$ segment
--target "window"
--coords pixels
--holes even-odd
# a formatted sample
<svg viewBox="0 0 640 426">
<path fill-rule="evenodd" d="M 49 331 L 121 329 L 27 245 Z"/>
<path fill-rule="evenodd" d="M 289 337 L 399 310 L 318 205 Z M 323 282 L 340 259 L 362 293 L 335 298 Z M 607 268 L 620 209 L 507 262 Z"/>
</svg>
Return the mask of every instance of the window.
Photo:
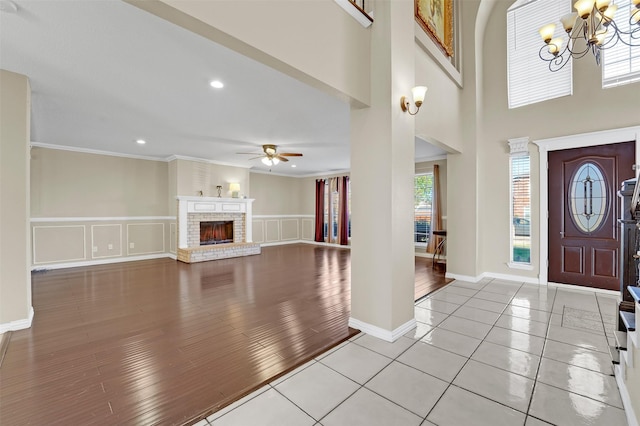
<svg viewBox="0 0 640 426">
<path fill-rule="evenodd" d="M 613 87 L 634 82 L 640 81 L 640 49 L 629 46 L 619 40 L 617 43 L 610 48 L 603 50 L 602 75 L 602 84 L 603 88 Z M 616 3 L 618 7 L 615 17 L 615 22 L 621 31 L 630 32 L 630 26 L 629 17 L 632 10 L 635 10 L 631 0 L 618 0 Z M 627 43 L 631 42 L 629 34 L 621 38 Z M 633 40 L 637 44 L 638 40 Z"/>
<path fill-rule="evenodd" d="M 337 243 L 339 239 L 338 231 L 339 229 L 339 207 L 340 201 L 338 186 L 338 178 L 330 178 L 325 180 L 324 213 L 324 241 L 331 243 Z M 347 230 L 348 238 L 351 239 L 351 188 L 350 181 L 347 179 L 347 213 L 348 219 Z"/>
<path fill-rule="evenodd" d="M 531 225 L 530 178 L 530 158 L 528 153 L 520 154 L 511 156 L 510 161 L 511 203 L 511 263 L 531 264 Z"/>
<path fill-rule="evenodd" d="M 429 237 L 431 225 L 432 211 L 433 187 L 433 173 L 427 173 L 414 176 L 414 241 L 417 245 L 426 247 L 429 241 Z"/>
<path fill-rule="evenodd" d="M 571 11 L 570 1 L 546 0 L 518 0 L 507 11 L 507 34 L 508 100 L 509 108 L 515 108 L 551 99 L 572 94 L 572 64 L 571 59 L 560 71 L 550 72 L 548 63 L 540 59 L 539 53 L 544 44 L 539 35 L 538 31 L 542 26 Z M 555 36 L 559 37 L 564 33 L 563 26 L 557 25 Z"/>
</svg>

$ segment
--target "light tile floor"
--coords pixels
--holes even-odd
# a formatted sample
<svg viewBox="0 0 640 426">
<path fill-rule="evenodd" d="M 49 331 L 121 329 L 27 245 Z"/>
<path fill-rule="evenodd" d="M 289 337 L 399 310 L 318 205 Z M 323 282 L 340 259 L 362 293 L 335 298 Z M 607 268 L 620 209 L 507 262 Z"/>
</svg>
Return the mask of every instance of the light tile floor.
<svg viewBox="0 0 640 426">
<path fill-rule="evenodd" d="M 588 291 L 579 291 L 496 280 L 484 280 L 479 283 L 456 281 L 417 303 L 415 308 L 418 327 L 391 344 L 362 333 L 200 422 L 197 426 L 216 425 L 350 425 L 476 425 L 627 425 L 626 418 L 611 366 L 608 345 L 614 341 L 616 297 Z"/>
</svg>

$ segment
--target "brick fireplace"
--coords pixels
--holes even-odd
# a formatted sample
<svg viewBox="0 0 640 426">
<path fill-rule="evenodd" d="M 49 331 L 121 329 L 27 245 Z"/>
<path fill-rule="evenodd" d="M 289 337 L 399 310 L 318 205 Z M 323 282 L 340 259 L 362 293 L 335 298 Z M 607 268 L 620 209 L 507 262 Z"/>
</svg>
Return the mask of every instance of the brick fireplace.
<svg viewBox="0 0 640 426">
<path fill-rule="evenodd" d="M 251 210 L 253 199 L 220 198 L 212 197 L 190 197 L 178 196 L 178 246 L 177 259 L 183 262 L 191 263 L 257 254 L 261 252 L 260 244 L 252 242 L 251 233 L 252 214 Z M 233 242 L 209 245 L 201 245 L 200 236 L 200 222 L 218 222 L 233 221 Z"/>
</svg>

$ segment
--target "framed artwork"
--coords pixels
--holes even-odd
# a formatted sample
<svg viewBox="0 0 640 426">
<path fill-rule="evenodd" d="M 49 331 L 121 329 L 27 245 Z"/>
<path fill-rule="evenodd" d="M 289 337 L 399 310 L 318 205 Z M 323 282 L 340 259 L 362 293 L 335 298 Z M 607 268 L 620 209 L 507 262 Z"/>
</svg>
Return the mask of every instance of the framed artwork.
<svg viewBox="0 0 640 426">
<path fill-rule="evenodd" d="M 449 57 L 453 56 L 454 52 L 453 45 L 453 0 L 414 0 L 415 17 L 417 21 L 424 30 L 435 42 L 445 54 Z"/>
</svg>

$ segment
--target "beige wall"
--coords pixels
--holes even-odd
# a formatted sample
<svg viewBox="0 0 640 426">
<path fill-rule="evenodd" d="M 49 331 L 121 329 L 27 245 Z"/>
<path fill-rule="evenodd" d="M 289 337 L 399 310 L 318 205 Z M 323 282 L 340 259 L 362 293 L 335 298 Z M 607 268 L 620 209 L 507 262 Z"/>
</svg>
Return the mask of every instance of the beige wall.
<svg viewBox="0 0 640 426">
<path fill-rule="evenodd" d="M 303 214 L 301 207 L 301 193 L 302 179 L 262 173 L 249 173 L 251 191 L 249 195 L 255 200 L 253 204 L 253 215 L 294 215 Z"/>
<path fill-rule="evenodd" d="M 241 183 L 241 193 L 250 190 L 248 169 L 213 164 L 209 162 L 176 159 L 169 162 L 146 160 L 35 147 L 32 151 L 31 170 L 31 247 L 33 268 L 46 268 L 76 266 L 82 264 L 121 261 L 130 258 L 144 258 L 176 254 L 176 195 L 197 195 L 197 191 L 202 190 L 205 196 L 217 196 L 216 184 L 223 185 L 222 197 L 231 197 L 227 184 L 234 182 Z"/>
<path fill-rule="evenodd" d="M 31 261 L 29 247 L 29 193 L 30 165 L 29 160 L 31 92 L 27 77 L 0 69 L 0 265 L 0 332 L 10 329 L 28 327 L 31 307 L 31 277 L 29 270 Z"/>
<path fill-rule="evenodd" d="M 145 160 L 34 147 L 31 154 L 31 216 L 35 218 L 44 217 L 120 217 L 143 216 L 168 216 L 167 190 L 168 178 L 168 167 L 166 162 Z"/>
<path fill-rule="evenodd" d="M 177 195 L 184 196 L 197 196 L 201 190 L 204 196 L 217 197 L 217 185 L 222 185 L 221 196 L 231 198 L 232 195 L 228 188 L 230 183 L 240 183 L 240 196 L 251 193 L 249 175 L 249 169 L 245 168 L 214 164 L 210 162 L 178 159 L 171 162 L 176 164 L 176 187 Z"/>
<path fill-rule="evenodd" d="M 478 207 L 477 147 L 476 143 L 478 123 L 478 111 L 477 82 L 476 75 L 478 59 L 474 48 L 478 35 L 475 31 L 477 15 L 482 8 L 481 2 L 477 0 L 469 0 L 459 3 L 461 9 L 459 14 L 463 49 L 462 51 L 463 85 L 459 112 L 460 132 L 461 139 L 458 148 L 461 154 L 447 155 L 447 185 L 448 189 L 447 210 L 447 273 L 470 277 L 476 277 L 480 272 L 478 262 L 478 237 L 479 219 L 475 213 Z"/>
<path fill-rule="evenodd" d="M 498 0 L 494 9 L 490 15 L 482 48 L 484 67 L 482 114 L 484 124 L 478 137 L 479 187 L 479 197 L 480 203 L 478 213 L 483 225 L 479 230 L 480 251 L 483 255 L 480 267 L 481 271 L 537 277 L 540 265 L 539 255 L 538 210 L 540 194 L 545 192 L 539 188 L 538 151 L 535 145 L 529 145 L 532 161 L 532 228 L 533 236 L 532 259 L 535 269 L 530 272 L 509 269 L 506 264 L 509 260 L 509 159 L 507 139 L 516 137 L 527 136 L 534 140 L 632 126 L 640 124 L 639 83 L 607 89 L 601 89 L 601 68 L 597 66 L 591 54 L 574 62 L 573 77 L 573 95 L 510 110 L 507 106 L 506 61 L 506 11 L 512 1 Z"/>
<path fill-rule="evenodd" d="M 415 77 L 416 85 L 426 85 L 428 89 L 423 106 L 415 117 L 415 134 L 451 152 L 456 152 L 462 150 L 462 117 L 460 113 L 463 99 L 463 91 L 440 67 L 423 49 L 420 45 L 415 43 Z M 422 31 L 421 27 L 416 29 Z"/>
<path fill-rule="evenodd" d="M 178 183 L 177 166 L 177 160 L 173 160 L 168 163 L 168 200 L 167 198 L 168 206 L 168 211 L 169 215 L 173 216 L 177 216 L 177 202 L 176 198 L 178 194 L 178 190 L 177 187 Z"/>
</svg>

